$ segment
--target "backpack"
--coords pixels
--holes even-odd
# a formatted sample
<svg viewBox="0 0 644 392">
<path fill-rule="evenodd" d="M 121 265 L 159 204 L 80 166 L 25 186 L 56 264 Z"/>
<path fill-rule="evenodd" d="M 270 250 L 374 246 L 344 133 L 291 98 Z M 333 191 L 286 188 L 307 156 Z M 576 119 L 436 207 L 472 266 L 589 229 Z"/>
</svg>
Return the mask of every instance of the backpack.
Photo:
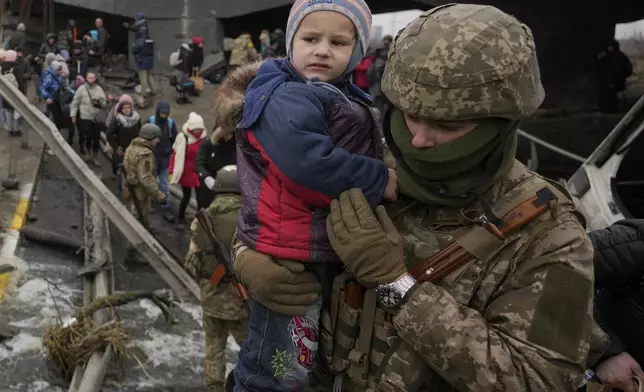
<svg viewBox="0 0 644 392">
<path fill-rule="evenodd" d="M 171 53 L 170 58 L 170 66 L 174 67 L 178 65 L 180 62 L 180 58 L 179 60 L 180 55 L 179 50 L 176 51 Z"/>
<path fill-rule="evenodd" d="M 174 126 L 174 121 L 172 118 L 168 118 L 168 135 L 171 140 L 172 136 L 172 130 Z M 151 117 L 150 115 L 148 122 L 152 124 L 156 124 L 156 117 L 157 116 L 153 115 Z"/>
</svg>

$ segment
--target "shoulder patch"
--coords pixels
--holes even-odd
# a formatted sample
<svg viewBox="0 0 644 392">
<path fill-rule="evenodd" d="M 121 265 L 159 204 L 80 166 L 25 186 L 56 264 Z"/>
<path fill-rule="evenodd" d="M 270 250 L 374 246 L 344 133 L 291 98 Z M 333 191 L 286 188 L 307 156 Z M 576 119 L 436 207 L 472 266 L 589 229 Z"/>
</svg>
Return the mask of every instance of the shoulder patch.
<svg viewBox="0 0 644 392">
<path fill-rule="evenodd" d="M 571 268 L 561 264 L 557 264 L 550 267 L 545 278 L 541 295 L 537 304 L 532 324 L 528 332 L 527 339 L 532 342 L 546 348 L 562 354 L 569 358 L 574 359 L 579 356 L 579 351 L 589 330 L 583 326 L 588 316 L 588 301 L 592 295 L 593 283 Z"/>
</svg>

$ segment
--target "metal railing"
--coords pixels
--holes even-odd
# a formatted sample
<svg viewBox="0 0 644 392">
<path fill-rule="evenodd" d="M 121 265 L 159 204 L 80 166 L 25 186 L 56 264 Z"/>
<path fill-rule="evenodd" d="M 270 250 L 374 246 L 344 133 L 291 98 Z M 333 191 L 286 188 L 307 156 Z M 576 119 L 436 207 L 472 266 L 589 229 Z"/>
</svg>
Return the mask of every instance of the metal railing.
<svg viewBox="0 0 644 392">
<path fill-rule="evenodd" d="M 194 297 L 200 300 L 200 290 L 198 285 L 179 264 L 127 209 L 120 201 L 102 182 L 68 144 L 53 123 L 37 108 L 31 104 L 23 94 L 3 77 L 0 77 L 0 94 L 43 139 L 73 177 L 88 195 L 100 208 L 114 224 L 142 255 L 177 295 L 183 298 Z"/>
</svg>

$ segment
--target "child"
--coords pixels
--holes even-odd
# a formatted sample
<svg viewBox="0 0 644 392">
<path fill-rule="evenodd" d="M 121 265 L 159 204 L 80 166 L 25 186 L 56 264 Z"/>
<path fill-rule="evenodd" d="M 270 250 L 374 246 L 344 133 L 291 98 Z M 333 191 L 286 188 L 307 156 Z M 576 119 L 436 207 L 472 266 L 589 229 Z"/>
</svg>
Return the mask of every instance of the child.
<svg viewBox="0 0 644 392">
<path fill-rule="evenodd" d="M 199 176 L 195 171 L 196 159 L 199 147 L 202 142 L 207 135 L 206 128 L 202 117 L 196 113 L 192 112 L 183 127 L 182 134 L 176 137 L 173 147 L 173 151 L 170 161 L 169 171 L 172 175 L 171 184 L 179 184 L 182 189 L 183 196 L 179 206 L 177 218 L 177 230 L 181 231 L 185 230 L 185 212 L 188 204 L 192 196 L 192 190 L 198 188 L 200 184 Z"/>
<path fill-rule="evenodd" d="M 371 25 L 371 12 L 363 0 L 328 0 L 321 2 L 298 0 L 293 4 L 288 21 L 286 39 L 288 60 L 265 60 L 246 92 L 242 118 L 238 126 L 238 150 L 237 159 L 243 200 L 238 229 L 239 238 L 246 246 L 280 259 L 294 260 L 305 263 L 307 269 L 317 274 L 323 287 L 323 298 L 327 301 L 333 279 L 343 268 L 328 241 L 325 223 L 331 200 L 350 188 L 361 188 L 373 208 L 384 199 L 394 200 L 396 196 L 396 174 L 382 162 L 382 143 L 380 134 L 369 109 L 370 97 L 349 81 L 349 76 L 366 53 Z M 236 391 L 297 391 L 305 387 L 316 356 L 321 302 L 307 311 L 306 317 L 293 317 L 277 314 L 257 303 L 253 305 L 250 318 L 250 338 L 244 342 L 236 369 Z"/>
</svg>

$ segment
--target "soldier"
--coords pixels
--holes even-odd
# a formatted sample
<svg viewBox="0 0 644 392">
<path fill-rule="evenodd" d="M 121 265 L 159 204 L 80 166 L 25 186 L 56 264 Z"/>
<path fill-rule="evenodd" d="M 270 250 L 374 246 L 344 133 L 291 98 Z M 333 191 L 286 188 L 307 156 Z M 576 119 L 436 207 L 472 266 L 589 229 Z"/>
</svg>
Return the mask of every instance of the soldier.
<svg viewBox="0 0 644 392">
<path fill-rule="evenodd" d="M 468 4 L 448 4 L 425 12 L 402 30 L 392 44 L 381 88 L 392 105 L 384 114 L 384 134 L 396 160 L 400 200 L 373 212 L 359 189 L 348 191 L 332 202 L 327 227 L 330 241 L 348 272 L 335 278 L 329 302 L 323 307 L 320 360 L 311 380 L 311 389 L 323 391 L 576 391 L 596 349 L 606 347 L 605 335 L 595 327 L 592 317 L 593 281 L 593 249 L 585 230 L 585 221 L 563 188 L 531 172 L 515 159 L 518 125 L 521 119 L 535 112 L 544 98 L 533 37 L 528 27 L 494 7 Z M 252 297 L 276 312 L 301 316 L 317 298 L 320 287 L 310 272 L 293 270 L 274 264 L 264 255 L 236 244 L 235 272 L 247 286 Z M 279 357 L 274 364 L 276 371 L 292 365 L 292 359 Z M 256 356 L 273 355 L 269 340 Z"/>
<path fill-rule="evenodd" d="M 234 46 L 231 53 L 228 72 L 230 73 L 240 66 L 250 63 L 258 59 L 259 55 L 256 50 L 252 41 L 250 34 L 244 33 L 234 40 Z"/>
<path fill-rule="evenodd" d="M 206 350 L 204 370 L 208 389 L 213 392 L 224 392 L 226 362 L 225 357 L 226 342 L 230 333 L 239 345 L 245 340 L 248 334 L 248 315 L 246 307 L 226 277 L 218 286 L 214 287 L 210 280 L 218 263 L 213 254 L 211 244 L 196 218 L 191 225 L 192 236 L 185 264 L 186 270 L 200 283 L 203 312 L 203 324 L 205 332 L 205 342 Z M 215 234 L 222 243 L 230 246 L 237 224 L 237 217 L 241 204 L 240 190 L 237 180 L 237 169 L 235 165 L 224 166 L 216 174 L 217 181 L 212 190 L 218 194 L 207 210 Z"/>
<path fill-rule="evenodd" d="M 160 189 L 156 179 L 156 161 L 155 156 L 156 146 L 159 142 L 161 137 L 161 130 L 157 125 L 148 123 L 142 126 L 138 137 L 133 140 L 130 145 L 126 148 L 123 160 L 124 173 L 123 183 L 125 184 L 124 195 L 128 208 L 137 219 L 145 226 L 149 229 L 149 215 L 151 200 L 156 200 L 161 204 L 165 203 L 167 197 Z M 134 259 L 135 250 L 130 244 L 127 258 Z M 137 209 L 140 209 L 142 216 L 139 216 Z M 130 190 L 130 185 L 134 190 L 134 195 Z"/>
</svg>

